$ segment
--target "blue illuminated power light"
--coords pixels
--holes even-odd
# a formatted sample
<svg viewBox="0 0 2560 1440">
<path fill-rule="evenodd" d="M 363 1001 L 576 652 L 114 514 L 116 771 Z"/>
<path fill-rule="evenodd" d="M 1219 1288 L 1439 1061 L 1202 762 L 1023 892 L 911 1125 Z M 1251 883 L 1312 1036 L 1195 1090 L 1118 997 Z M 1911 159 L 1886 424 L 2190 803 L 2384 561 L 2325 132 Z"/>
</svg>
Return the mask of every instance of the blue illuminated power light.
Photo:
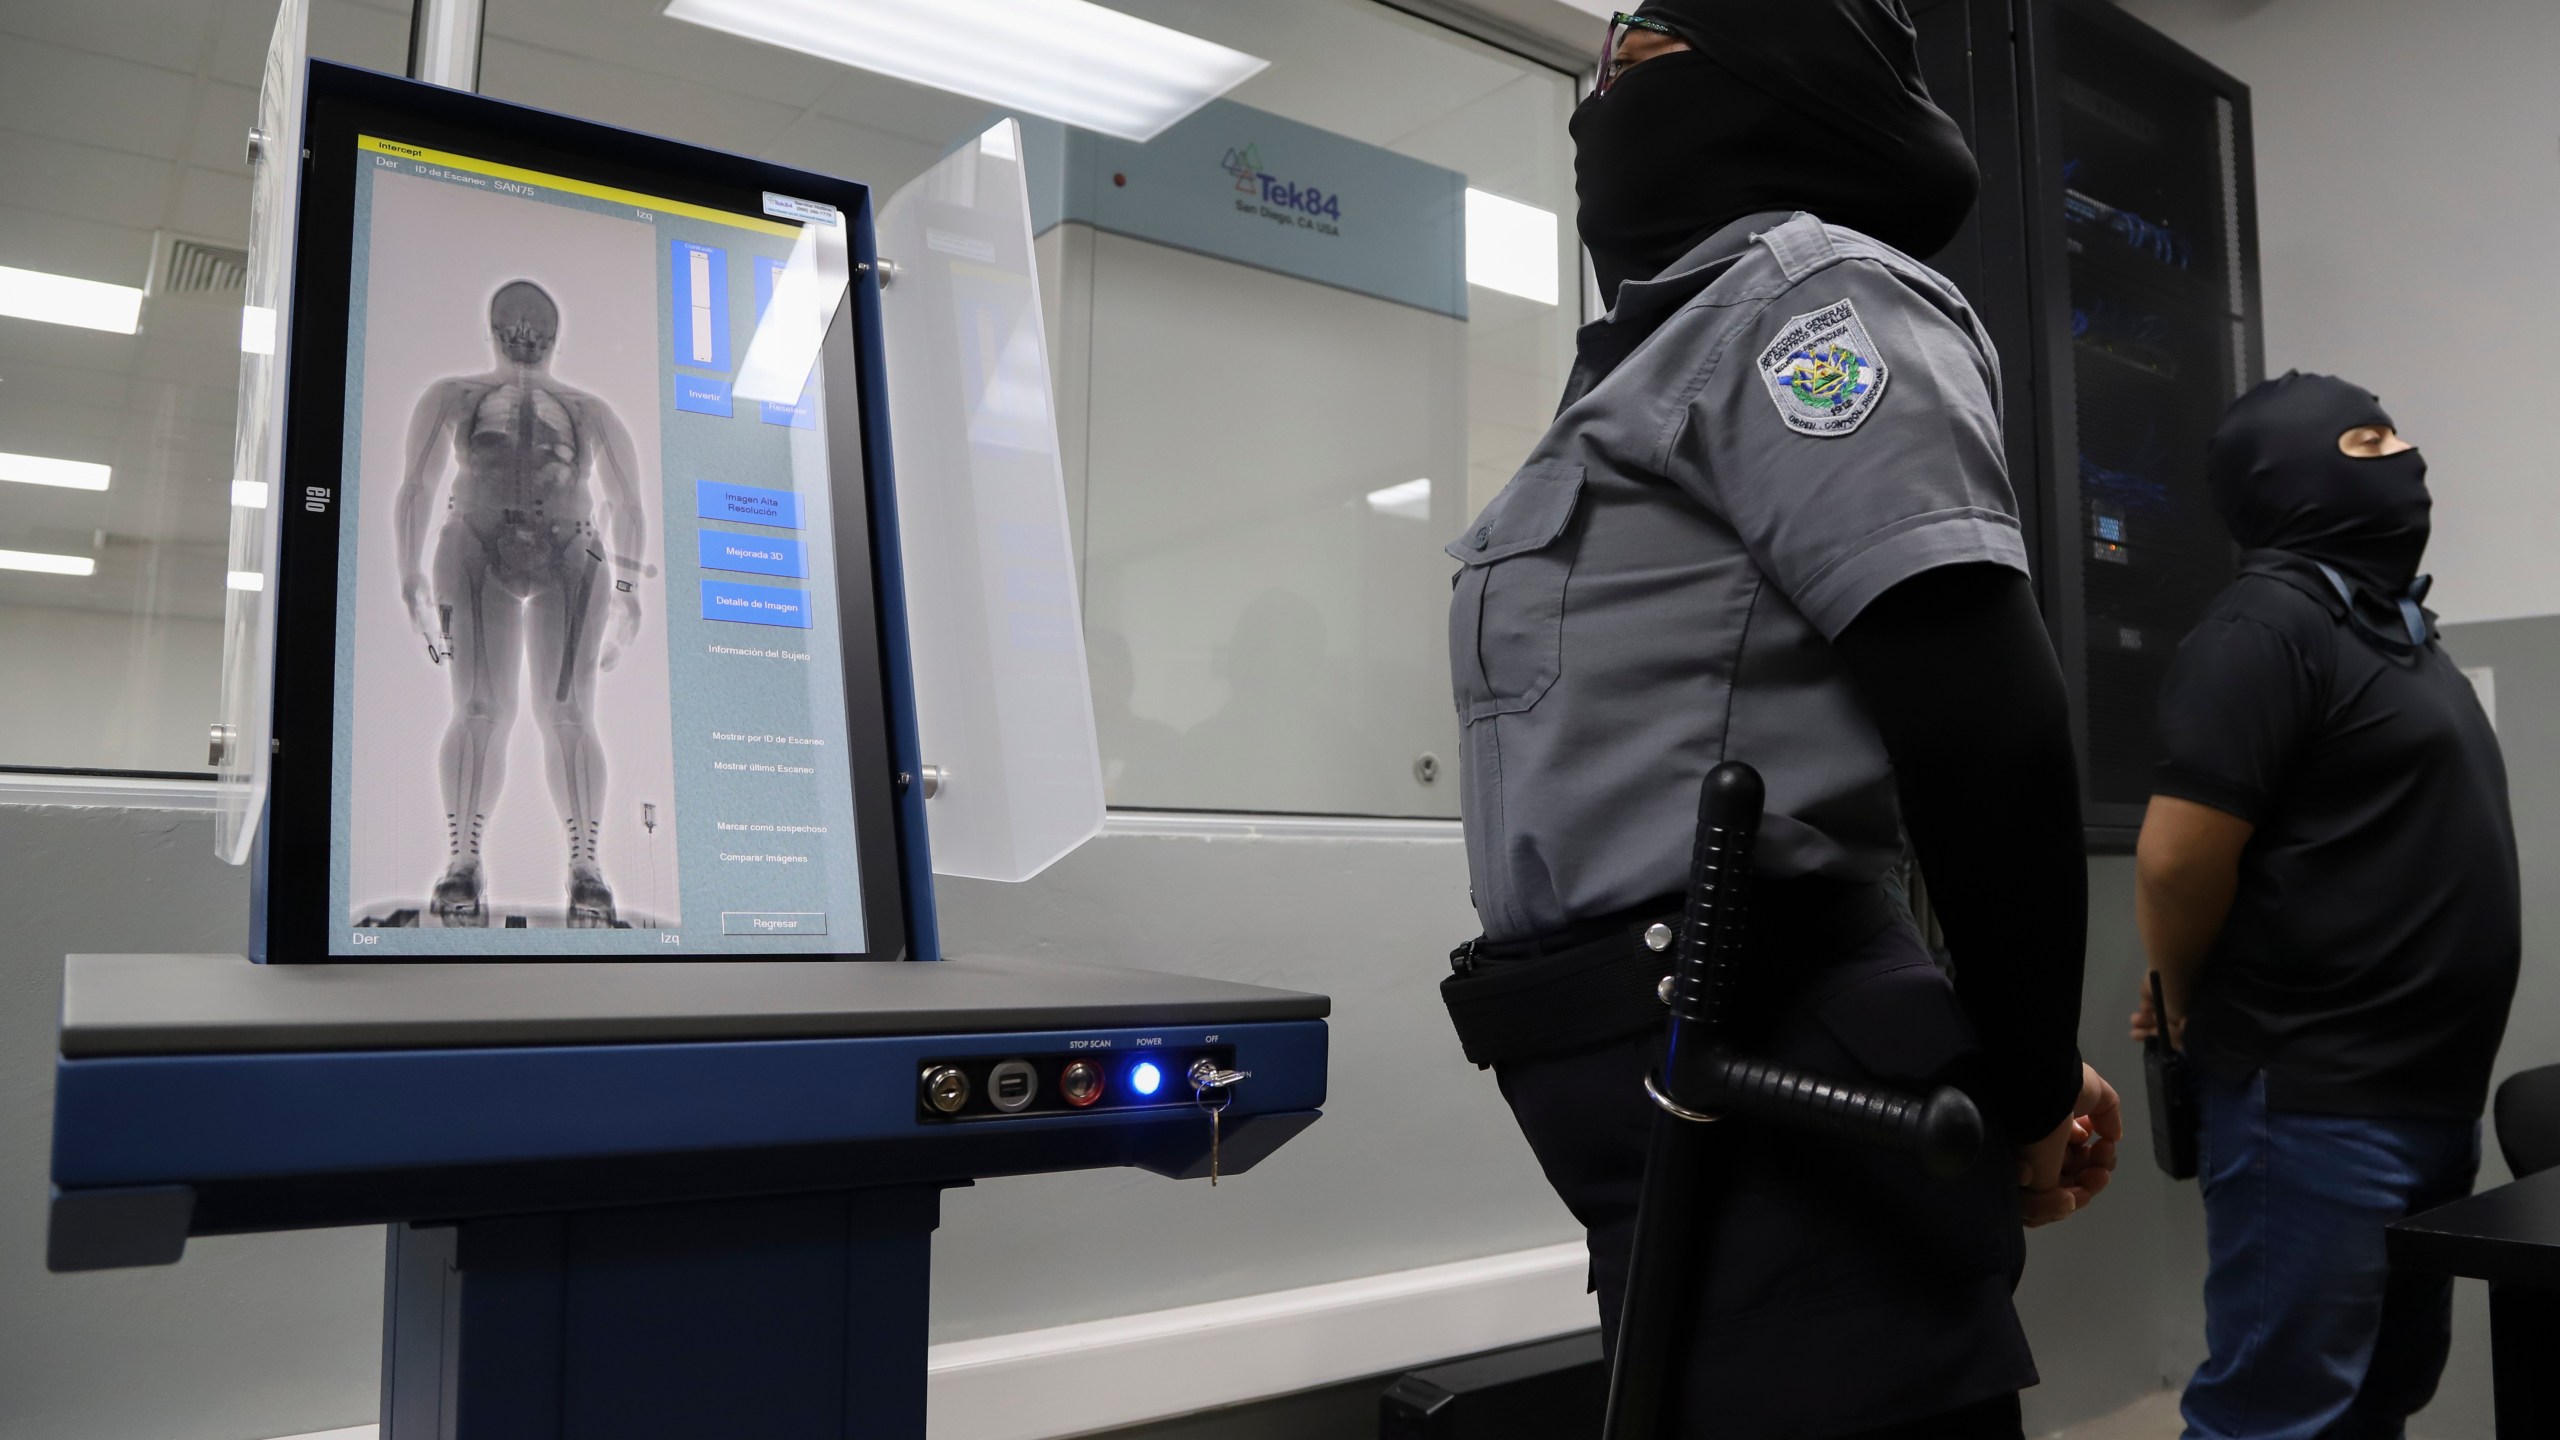
<svg viewBox="0 0 2560 1440">
<path fill-rule="evenodd" d="M 1151 1062 L 1140 1062 L 1130 1071 L 1130 1083 L 1133 1090 L 1142 1096 L 1152 1096 L 1161 1088 L 1162 1073 L 1159 1067 Z"/>
</svg>

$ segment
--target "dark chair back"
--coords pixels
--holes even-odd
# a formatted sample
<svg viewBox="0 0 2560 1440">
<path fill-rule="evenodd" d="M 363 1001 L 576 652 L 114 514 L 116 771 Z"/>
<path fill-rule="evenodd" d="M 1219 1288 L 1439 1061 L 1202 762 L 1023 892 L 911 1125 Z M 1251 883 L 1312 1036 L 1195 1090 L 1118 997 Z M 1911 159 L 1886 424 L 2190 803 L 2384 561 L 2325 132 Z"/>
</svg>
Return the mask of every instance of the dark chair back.
<svg viewBox="0 0 2560 1440">
<path fill-rule="evenodd" d="M 2497 1088 L 2492 1107 L 2497 1141 L 2512 1172 L 2519 1178 L 2560 1165 L 2560 1063 L 2515 1073 Z"/>
</svg>

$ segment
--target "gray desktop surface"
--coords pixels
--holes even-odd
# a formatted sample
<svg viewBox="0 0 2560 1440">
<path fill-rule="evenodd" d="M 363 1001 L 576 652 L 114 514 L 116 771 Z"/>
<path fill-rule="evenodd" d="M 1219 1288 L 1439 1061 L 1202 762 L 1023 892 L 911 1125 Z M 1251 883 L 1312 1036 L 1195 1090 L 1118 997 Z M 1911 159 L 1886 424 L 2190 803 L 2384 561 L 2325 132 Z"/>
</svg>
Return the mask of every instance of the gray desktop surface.
<svg viewBox="0 0 2560 1440">
<path fill-rule="evenodd" d="M 1081 962 L 974 957 L 928 962 L 749 961 L 252 964 L 241 956 L 213 954 L 100 955 L 67 958 L 60 1049 L 65 1057 L 657 1042 L 1139 1028 L 1321 1019 L 1331 1007 L 1324 996 Z"/>
</svg>

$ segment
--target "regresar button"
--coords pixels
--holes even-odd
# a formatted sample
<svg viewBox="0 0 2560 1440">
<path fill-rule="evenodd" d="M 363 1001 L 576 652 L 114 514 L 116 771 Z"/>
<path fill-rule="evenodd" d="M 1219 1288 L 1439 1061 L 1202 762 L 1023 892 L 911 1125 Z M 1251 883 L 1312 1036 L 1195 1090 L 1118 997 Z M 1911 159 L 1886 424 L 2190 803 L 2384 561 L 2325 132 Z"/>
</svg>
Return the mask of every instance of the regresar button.
<svg viewBox="0 0 2560 1440">
<path fill-rule="evenodd" d="M 723 936 L 791 936 L 827 934 L 827 915 L 823 912 L 749 912 L 725 911 L 721 915 Z"/>
</svg>

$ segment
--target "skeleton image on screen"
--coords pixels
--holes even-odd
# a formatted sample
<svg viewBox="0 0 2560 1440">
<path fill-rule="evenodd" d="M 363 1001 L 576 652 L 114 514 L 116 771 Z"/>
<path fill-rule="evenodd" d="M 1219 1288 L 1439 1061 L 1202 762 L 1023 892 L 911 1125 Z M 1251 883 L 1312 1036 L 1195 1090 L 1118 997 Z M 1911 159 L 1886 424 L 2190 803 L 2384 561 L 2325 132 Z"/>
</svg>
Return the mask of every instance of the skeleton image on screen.
<svg viewBox="0 0 2560 1440">
<path fill-rule="evenodd" d="M 485 829 L 504 781 L 507 738 L 528 703 L 543 741 L 550 788 L 562 829 L 567 924 L 573 928 L 618 928 L 614 891 L 599 862 L 599 841 L 608 803 L 608 775 L 595 700 L 599 673 L 612 670 L 641 627 L 638 579 L 655 571 L 635 558 L 650 553 L 635 447 L 623 422 L 603 402 L 552 377 L 551 360 L 565 330 L 560 307 L 543 285 L 519 279 L 500 286 L 488 303 L 494 365 L 484 373 L 435 380 L 417 401 L 410 423 L 395 511 L 402 602 L 432 661 L 446 670 L 452 709 L 437 753 L 419 758 L 437 769 L 443 801 L 447 860 L 429 899 L 438 924 L 486 927 L 491 912 L 482 858 Z M 432 511 L 448 473 L 451 481 L 440 522 Z"/>
</svg>

